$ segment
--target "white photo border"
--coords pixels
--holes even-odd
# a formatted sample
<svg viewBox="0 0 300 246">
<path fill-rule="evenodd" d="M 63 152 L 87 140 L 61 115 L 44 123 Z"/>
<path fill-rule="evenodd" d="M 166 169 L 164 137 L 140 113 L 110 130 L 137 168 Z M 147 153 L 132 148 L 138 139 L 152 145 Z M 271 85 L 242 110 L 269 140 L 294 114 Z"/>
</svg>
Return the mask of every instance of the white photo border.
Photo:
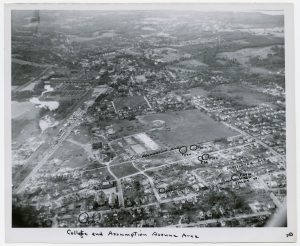
<svg viewBox="0 0 300 246">
<path fill-rule="evenodd" d="M 137 232 L 148 233 L 147 237 L 140 236 L 132 237 L 105 236 L 99 237 L 90 237 L 71 236 L 66 233 L 69 228 L 12 228 L 11 223 L 12 193 L 11 146 L 11 54 L 11 10 L 16 9 L 71 9 L 94 9 L 101 7 L 101 5 L 106 3 L 92 4 L 56 4 L 52 3 L 32 4 L 9 4 L 5 5 L 4 13 L 5 21 L 4 32 L 5 30 L 4 43 L 5 47 L 4 54 L 4 91 L 5 135 L 5 224 L 6 229 L 5 234 L 7 242 L 36 242 L 59 243 L 103 243 L 108 242 L 113 243 L 162 242 L 251 242 L 296 242 L 297 232 L 296 222 L 297 218 L 296 212 L 297 208 L 296 199 L 297 194 L 296 187 L 296 152 L 295 129 L 295 98 L 294 93 L 295 87 L 294 68 L 294 46 L 293 5 L 289 3 L 224 3 L 220 4 L 216 3 L 207 4 L 199 1 L 199 5 L 214 9 L 218 8 L 223 9 L 227 7 L 232 10 L 232 5 L 249 9 L 265 8 L 272 9 L 284 9 L 285 55 L 286 117 L 286 133 L 287 139 L 286 143 L 287 181 L 287 215 L 288 223 L 287 227 L 240 228 L 81 228 L 88 233 L 101 231 L 106 236 L 110 230 L 117 233 L 128 233 Z M 154 232 L 172 234 L 176 233 L 180 237 L 154 237 L 150 235 Z M 181 238 L 182 233 L 192 235 L 196 235 L 200 238 Z M 292 237 L 286 235 L 291 232 L 294 233 Z M 70 229 L 73 230 L 80 230 L 80 228 Z"/>
</svg>

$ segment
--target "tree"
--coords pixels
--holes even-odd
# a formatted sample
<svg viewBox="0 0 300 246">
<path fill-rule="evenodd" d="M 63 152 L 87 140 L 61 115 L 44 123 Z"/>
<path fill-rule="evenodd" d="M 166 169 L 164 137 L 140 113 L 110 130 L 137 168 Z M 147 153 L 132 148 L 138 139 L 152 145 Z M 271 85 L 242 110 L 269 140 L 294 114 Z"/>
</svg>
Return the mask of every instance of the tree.
<svg viewBox="0 0 300 246">
<path fill-rule="evenodd" d="M 140 191 L 141 187 L 141 185 L 139 181 L 137 180 L 135 180 L 133 184 L 135 189 L 138 191 Z"/>
<path fill-rule="evenodd" d="M 24 207 L 13 205 L 12 208 L 12 227 L 22 228 L 37 227 L 39 226 L 38 220 L 37 213 L 32 207 Z"/>
</svg>

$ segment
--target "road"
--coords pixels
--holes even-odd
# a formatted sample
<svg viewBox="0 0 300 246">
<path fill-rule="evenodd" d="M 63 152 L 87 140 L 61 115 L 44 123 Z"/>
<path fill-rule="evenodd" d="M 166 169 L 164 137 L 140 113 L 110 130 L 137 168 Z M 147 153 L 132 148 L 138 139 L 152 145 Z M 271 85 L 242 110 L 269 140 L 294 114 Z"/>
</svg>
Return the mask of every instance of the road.
<svg viewBox="0 0 300 246">
<path fill-rule="evenodd" d="M 122 177 L 120 179 L 128 178 L 129 177 L 135 176 L 142 173 L 142 172 L 149 171 L 163 167 L 169 165 L 175 164 L 180 162 L 183 161 L 195 159 L 200 154 L 195 154 L 197 155 L 191 155 L 172 162 L 168 162 L 164 164 L 157 166 L 144 169 L 139 172 L 130 174 Z M 215 151 L 209 152 L 207 153 L 210 155 L 211 155 L 222 152 L 228 150 L 236 148 L 240 148 L 246 146 L 251 145 L 251 143 L 248 143 L 246 144 L 234 146 L 228 148 Z M 114 164 L 115 165 L 119 165 L 121 164 L 130 162 L 130 160 L 126 161 Z M 137 158 L 139 159 L 135 159 L 134 162 L 135 162 L 143 158 Z M 178 151 L 176 150 L 169 150 L 172 151 Z M 137 168 L 135 168 L 139 170 L 141 169 Z M 132 160 L 131 162 L 133 162 Z"/>
<path fill-rule="evenodd" d="M 116 109 L 115 105 L 113 101 L 111 101 L 113 107 L 116 114 L 118 114 L 117 110 Z"/>
<path fill-rule="evenodd" d="M 147 103 L 150 109 L 151 108 L 152 110 L 152 107 L 148 100 L 146 96 L 144 96 L 144 98 Z"/>
<path fill-rule="evenodd" d="M 171 202 L 175 201 L 179 201 L 183 199 L 193 198 L 194 197 L 198 195 L 199 194 L 190 194 L 186 196 L 182 196 L 173 198 L 165 199 L 162 200 L 159 195 L 156 188 L 152 177 L 151 177 L 144 172 L 154 170 L 168 165 L 172 165 L 178 163 L 182 161 L 190 160 L 196 158 L 195 156 L 187 156 L 187 157 L 171 162 L 163 164 L 162 165 L 153 167 L 147 168 L 143 170 L 138 167 L 135 162 L 135 161 L 139 160 L 132 161 L 131 160 L 132 164 L 139 172 L 138 172 L 124 176 L 120 178 L 117 178 L 113 172 L 110 169 L 109 164 L 108 166 L 108 170 L 111 174 L 117 181 L 118 186 L 118 190 L 122 190 L 121 184 L 120 180 L 131 177 L 141 174 L 145 176 L 148 179 L 155 196 L 159 204 Z M 215 151 L 209 152 L 210 155 L 225 151 L 229 149 L 239 148 L 244 146 L 251 145 L 251 142 L 246 144 L 230 147 L 228 148 Z M 121 198 L 123 201 L 123 195 L 122 193 Z M 197 174 L 196 176 L 198 179 L 200 178 Z M 127 160 L 123 163 L 128 162 Z M 171 151 L 175 151 L 177 150 L 173 150 Z M 203 180 L 200 181 L 203 182 Z M 123 202 L 122 205 L 124 204 Z"/>
</svg>

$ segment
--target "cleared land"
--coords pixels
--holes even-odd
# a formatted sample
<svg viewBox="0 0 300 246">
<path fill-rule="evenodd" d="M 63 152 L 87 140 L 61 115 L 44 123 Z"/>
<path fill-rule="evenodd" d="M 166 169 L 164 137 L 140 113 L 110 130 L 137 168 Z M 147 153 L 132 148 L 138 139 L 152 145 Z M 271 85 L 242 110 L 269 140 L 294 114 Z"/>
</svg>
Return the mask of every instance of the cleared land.
<svg viewBox="0 0 300 246">
<path fill-rule="evenodd" d="M 164 62 L 171 62 L 179 60 L 181 58 L 187 58 L 191 57 L 191 55 L 186 53 L 184 53 L 175 49 L 171 48 L 156 48 L 152 50 L 156 56 L 159 56 L 159 59 Z"/>
<path fill-rule="evenodd" d="M 135 140 L 136 139 L 140 142 L 146 147 L 151 150 L 155 150 L 159 149 L 159 147 L 148 135 L 144 133 L 141 133 L 134 136 Z"/>
<path fill-rule="evenodd" d="M 70 167 L 74 168 L 78 167 L 82 167 L 88 164 L 89 162 L 87 155 L 82 149 L 82 147 L 68 141 L 65 141 L 61 147 L 54 153 L 55 158 L 59 159 L 63 161 L 62 166 Z"/>
<path fill-rule="evenodd" d="M 189 59 L 191 60 L 186 60 L 179 63 L 178 64 L 178 65 L 189 68 L 193 68 L 204 67 L 202 66 L 207 67 L 207 64 L 204 63 L 198 60 L 194 59 Z"/>
<path fill-rule="evenodd" d="M 39 110 L 40 109 L 35 108 L 34 104 L 30 102 L 24 102 L 12 101 L 11 104 L 12 111 L 11 109 L 12 117 L 12 119 L 18 118 L 22 116 L 22 119 L 26 118 L 27 119 L 36 119 L 36 116 Z"/>
<path fill-rule="evenodd" d="M 217 57 L 218 58 L 235 59 L 242 65 L 246 66 L 249 61 L 250 58 L 253 57 L 259 56 L 261 58 L 267 58 L 268 54 L 273 54 L 272 47 L 275 47 L 273 46 L 266 46 L 268 47 L 250 48 L 246 48 L 242 49 L 232 52 L 223 52 L 218 54 Z"/>
<path fill-rule="evenodd" d="M 188 92 L 193 96 L 206 96 L 208 93 L 209 92 L 200 87 L 194 87 L 196 88 L 189 89 Z"/>
<path fill-rule="evenodd" d="M 13 70 L 12 77 L 12 85 L 22 85 L 26 83 L 33 78 L 41 73 L 45 68 L 43 67 L 38 67 L 28 64 L 21 64 L 13 62 L 12 63 L 12 72 Z"/>
<path fill-rule="evenodd" d="M 248 106 L 253 106 L 258 105 L 262 103 L 266 103 L 268 102 L 267 97 L 266 95 L 257 91 L 256 91 L 245 85 L 237 84 L 227 84 L 225 85 L 221 85 L 214 88 L 211 92 L 212 94 L 216 93 L 218 94 L 222 94 L 233 98 L 237 95 L 240 97 L 239 102 L 244 104 Z"/>
<path fill-rule="evenodd" d="M 12 63 L 14 63 L 22 65 L 30 65 L 36 67 L 47 67 L 50 65 L 48 64 L 41 64 L 29 61 L 21 60 L 22 59 L 13 58 L 12 61 Z"/>
<path fill-rule="evenodd" d="M 144 157 L 134 161 L 136 166 L 140 169 L 146 170 L 144 169 L 152 168 L 167 164 L 167 163 L 171 163 L 176 162 L 183 158 L 181 154 L 180 154 L 178 150 L 174 150 L 174 151 L 165 152 L 160 154 Z"/>
<path fill-rule="evenodd" d="M 111 171 L 119 178 L 135 173 L 140 172 L 130 163 L 132 162 L 127 162 L 122 164 L 111 166 Z"/>
<path fill-rule="evenodd" d="M 154 120 L 162 120 L 166 122 L 166 125 L 169 130 L 157 130 L 153 131 L 150 137 L 157 138 L 167 146 L 171 147 L 209 141 L 213 140 L 217 138 L 226 137 L 237 135 L 237 133 L 226 127 L 222 124 L 213 120 L 208 116 L 198 110 L 189 110 L 185 111 L 175 112 L 170 112 L 162 114 L 157 114 L 145 116 L 144 120 L 150 122 Z"/>
<path fill-rule="evenodd" d="M 127 120 L 117 120 L 119 121 L 110 122 L 112 125 L 115 132 L 112 136 L 112 139 L 116 139 L 124 137 L 130 135 L 136 134 L 140 132 L 142 132 L 148 129 L 151 126 L 146 126 L 139 120 L 135 120 L 131 121 Z"/>
<path fill-rule="evenodd" d="M 127 152 L 132 152 L 133 150 L 135 154 L 141 154 L 148 151 L 158 150 L 160 147 L 158 144 L 145 133 L 141 133 L 137 134 L 125 137 L 114 142 L 113 146 L 115 150 L 120 152 L 121 154 L 126 148 Z"/>
<path fill-rule="evenodd" d="M 115 100 L 114 101 L 115 106 L 117 110 L 119 110 L 123 108 L 134 108 L 140 106 L 147 108 L 148 108 L 148 105 L 144 98 L 144 96 L 130 96 L 128 97 L 122 97 Z"/>
<path fill-rule="evenodd" d="M 73 42 L 82 42 L 93 41 L 98 39 L 107 38 L 111 38 L 117 35 L 113 32 L 105 32 L 101 34 L 98 33 L 97 35 L 90 37 L 85 37 L 73 35 L 68 35 L 68 38 Z"/>
<path fill-rule="evenodd" d="M 146 151 L 147 150 L 140 145 L 138 144 L 136 145 L 132 145 L 131 148 L 138 154 L 140 154 Z"/>
<path fill-rule="evenodd" d="M 69 139 L 71 139 L 78 142 L 82 144 L 86 144 L 90 143 L 90 136 L 87 128 L 81 125 L 79 126 L 74 128 L 74 130 L 72 134 L 71 133 Z M 75 131 L 76 133 L 76 134 L 74 133 Z"/>
<path fill-rule="evenodd" d="M 39 135 L 41 131 L 39 127 L 38 122 L 37 120 L 29 119 L 25 117 L 24 118 L 12 119 L 11 123 L 12 125 L 12 140 L 17 142 L 19 143 L 23 143 L 27 139 L 33 136 L 40 137 Z M 30 114 L 34 114 L 34 110 L 27 114 L 28 117 Z"/>
</svg>

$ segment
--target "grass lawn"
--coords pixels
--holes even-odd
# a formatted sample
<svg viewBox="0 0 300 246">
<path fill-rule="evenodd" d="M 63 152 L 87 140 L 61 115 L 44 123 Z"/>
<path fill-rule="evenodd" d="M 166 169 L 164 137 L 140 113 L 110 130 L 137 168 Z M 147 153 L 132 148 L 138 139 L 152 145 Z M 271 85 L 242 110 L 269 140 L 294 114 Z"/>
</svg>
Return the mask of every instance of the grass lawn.
<svg viewBox="0 0 300 246">
<path fill-rule="evenodd" d="M 191 94 L 193 96 L 206 96 L 208 93 L 209 92 L 200 87 L 194 87 L 196 88 L 192 88 L 188 90 L 189 94 Z"/>
<path fill-rule="evenodd" d="M 234 97 L 237 95 L 243 98 L 238 102 L 245 104 L 243 105 L 252 106 L 258 105 L 262 103 L 268 103 L 268 96 L 262 93 L 260 93 L 252 89 L 248 86 L 239 84 L 228 84 L 226 85 L 221 85 L 214 88 L 211 92 L 212 93 L 224 94 L 225 95 L 229 97 Z"/>
<path fill-rule="evenodd" d="M 68 141 L 65 141 L 61 147 L 54 153 L 55 158 L 59 159 L 63 161 L 63 166 L 68 167 L 76 168 L 77 167 L 82 167 L 88 164 L 89 162 L 86 152 L 79 146 Z"/>
<path fill-rule="evenodd" d="M 78 130 L 79 132 L 75 135 L 73 132 L 70 136 L 70 138 L 82 144 L 86 144 L 90 142 L 91 138 L 89 135 L 89 133 L 87 127 L 85 127 L 81 125 L 81 126 L 76 127 L 74 130 Z"/>
<path fill-rule="evenodd" d="M 245 66 L 251 57 L 253 57 L 258 56 L 262 58 L 266 58 L 268 54 L 272 54 L 274 52 L 270 49 L 274 46 L 268 46 L 264 47 L 260 47 L 250 48 L 246 48 L 231 52 L 222 52 L 217 55 L 217 57 L 222 57 L 230 59 L 237 59 L 237 61 L 241 64 Z"/>
<path fill-rule="evenodd" d="M 149 134 L 153 139 L 158 139 L 162 142 L 169 147 L 173 147 L 204 142 L 211 141 L 218 138 L 225 137 L 233 136 L 238 134 L 238 133 L 226 127 L 222 124 L 212 119 L 208 116 L 198 110 L 185 110 L 187 111 L 171 112 L 144 116 L 143 120 L 150 122 L 154 120 L 164 120 L 168 129 L 160 130 L 156 130 Z"/>
<path fill-rule="evenodd" d="M 130 135 L 135 134 L 146 131 L 150 126 L 145 125 L 141 122 L 138 120 L 131 120 L 133 121 L 125 120 L 118 120 L 114 121 L 109 122 L 112 126 L 115 132 L 111 137 L 113 139 L 121 138 Z"/>
<path fill-rule="evenodd" d="M 128 107 L 128 108 L 132 108 L 140 106 L 142 106 L 146 108 L 148 108 L 148 105 L 143 96 L 131 96 L 127 97 L 122 97 L 118 98 L 115 100 L 114 101 L 115 106 L 117 110 Z"/>
<path fill-rule="evenodd" d="M 132 162 L 127 162 L 122 164 L 111 166 L 111 171 L 119 178 L 139 172 L 131 163 Z"/>
</svg>

